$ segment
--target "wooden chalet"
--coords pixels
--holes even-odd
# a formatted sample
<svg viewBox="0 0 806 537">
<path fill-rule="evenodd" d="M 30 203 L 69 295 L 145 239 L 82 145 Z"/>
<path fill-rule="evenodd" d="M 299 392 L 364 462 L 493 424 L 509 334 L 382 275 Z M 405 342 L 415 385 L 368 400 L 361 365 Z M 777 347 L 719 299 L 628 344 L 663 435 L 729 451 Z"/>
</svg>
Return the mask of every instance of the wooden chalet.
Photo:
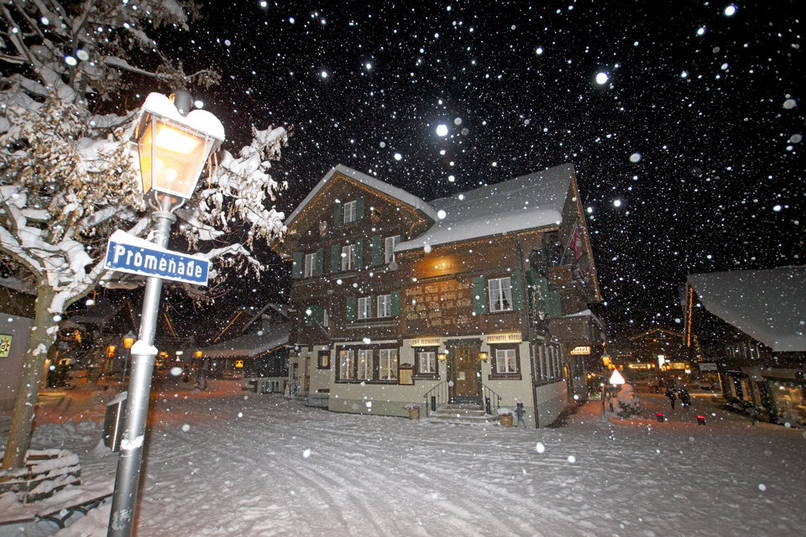
<svg viewBox="0 0 806 537">
<path fill-rule="evenodd" d="M 727 403 L 736 409 L 776 423 L 806 426 L 806 328 L 806 266 L 791 266 L 770 269 L 721 272 L 689 275 L 687 281 L 685 340 L 688 345 L 693 345 L 695 336 L 699 335 L 705 357 L 698 365 L 701 371 L 718 373 L 721 389 Z"/>
<path fill-rule="evenodd" d="M 568 164 L 429 202 L 368 175 L 340 165 L 330 170 L 286 220 L 287 237 L 277 249 L 291 264 L 292 351 L 289 357 L 289 380 L 296 395 L 332 411 L 405 416 L 414 405 L 420 408 L 421 415 L 490 416 L 502 407 L 524 406 L 527 423 L 537 427 L 551 424 L 573 401 L 586 398 L 584 359 L 604 342 L 603 327 L 588 306 L 601 300 L 592 253 L 573 166 Z"/>
</svg>

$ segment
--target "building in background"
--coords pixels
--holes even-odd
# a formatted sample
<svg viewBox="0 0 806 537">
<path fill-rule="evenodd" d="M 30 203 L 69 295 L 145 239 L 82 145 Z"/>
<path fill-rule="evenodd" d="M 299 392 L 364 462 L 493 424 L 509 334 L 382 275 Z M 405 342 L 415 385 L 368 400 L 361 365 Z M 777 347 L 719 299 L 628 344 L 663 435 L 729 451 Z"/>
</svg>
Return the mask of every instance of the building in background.
<svg viewBox="0 0 806 537">
<path fill-rule="evenodd" d="M 605 328 L 589 307 L 601 300 L 586 224 L 572 164 L 560 166 L 430 202 L 360 172 L 340 165 L 330 170 L 287 219 L 288 235 L 276 248 L 292 265 L 292 320 L 289 377 L 293 393 L 311 403 L 341 412 L 405 416 L 414 405 L 429 415 L 469 413 L 495 414 L 497 408 L 523 405 L 528 422 L 537 427 L 550 424 L 573 403 L 587 398 L 586 371 L 588 360 L 598 361 Z"/>
<path fill-rule="evenodd" d="M 704 359 L 698 366 L 707 371 L 717 371 L 721 382 L 721 389 L 728 403 L 737 409 L 782 424 L 806 424 L 806 381 L 803 376 L 806 363 L 806 266 L 793 266 L 762 270 L 751 270 L 689 275 L 685 305 L 686 317 L 686 343 L 692 345 L 694 335 L 699 335 L 703 346 Z"/>
</svg>

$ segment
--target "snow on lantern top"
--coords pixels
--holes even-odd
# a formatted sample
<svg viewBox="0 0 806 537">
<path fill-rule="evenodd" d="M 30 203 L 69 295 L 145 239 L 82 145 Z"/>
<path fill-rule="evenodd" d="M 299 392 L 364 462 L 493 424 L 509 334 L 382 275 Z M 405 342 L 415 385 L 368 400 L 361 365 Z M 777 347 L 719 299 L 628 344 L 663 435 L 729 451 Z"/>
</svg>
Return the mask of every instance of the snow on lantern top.
<svg viewBox="0 0 806 537">
<path fill-rule="evenodd" d="M 141 110 L 141 115 L 135 134 L 138 146 L 143 193 L 147 195 L 151 192 L 159 192 L 185 199 L 190 198 L 195 188 L 204 165 L 212 151 L 216 149 L 226 139 L 223 124 L 212 113 L 202 110 L 193 110 L 184 117 L 170 98 L 158 93 L 150 93 Z"/>
</svg>

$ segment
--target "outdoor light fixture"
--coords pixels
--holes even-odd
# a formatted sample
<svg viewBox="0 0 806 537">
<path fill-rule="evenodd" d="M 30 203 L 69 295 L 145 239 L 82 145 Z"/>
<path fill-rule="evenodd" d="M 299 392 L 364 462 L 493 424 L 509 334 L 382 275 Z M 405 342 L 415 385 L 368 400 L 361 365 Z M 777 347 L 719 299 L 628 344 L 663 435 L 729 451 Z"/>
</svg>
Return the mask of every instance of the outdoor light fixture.
<svg viewBox="0 0 806 537">
<path fill-rule="evenodd" d="M 441 352 L 437 353 L 437 359 L 441 361 L 445 361 L 447 358 L 447 353 L 445 352 Z"/>
<path fill-rule="evenodd" d="M 195 188 L 202 170 L 210 154 L 223 142 L 225 137 L 223 125 L 215 116 L 205 110 L 193 110 L 184 117 L 170 98 L 158 93 L 150 93 L 142 108 L 140 120 L 135 132 L 138 148 L 143 194 L 148 195 L 152 192 L 158 192 L 184 199 L 190 198 Z"/>
<path fill-rule="evenodd" d="M 194 353 L 193 357 L 198 359 L 203 357 L 203 352 L 200 350 L 196 350 Z"/>
<path fill-rule="evenodd" d="M 136 336 L 131 330 L 122 337 L 122 342 L 125 349 L 130 350 L 136 340 Z"/>
<path fill-rule="evenodd" d="M 489 356 L 488 352 L 481 351 L 483 352 L 479 352 L 478 357 L 480 361 L 487 361 L 489 357 Z"/>
</svg>

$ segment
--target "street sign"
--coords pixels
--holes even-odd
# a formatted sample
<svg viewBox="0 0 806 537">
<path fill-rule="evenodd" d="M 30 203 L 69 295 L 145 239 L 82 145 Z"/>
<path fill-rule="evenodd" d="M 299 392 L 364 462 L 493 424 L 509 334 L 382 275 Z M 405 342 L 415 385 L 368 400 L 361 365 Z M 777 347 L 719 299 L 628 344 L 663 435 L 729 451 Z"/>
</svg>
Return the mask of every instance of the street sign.
<svg viewBox="0 0 806 537">
<path fill-rule="evenodd" d="M 614 369 L 612 374 L 609 380 L 609 383 L 613 385 L 621 385 L 625 383 L 625 379 L 624 378 L 621 374 L 618 369 Z"/>
<path fill-rule="evenodd" d="M 161 248 L 155 244 L 120 230 L 116 230 L 110 237 L 105 258 L 105 269 L 145 276 L 153 276 L 164 279 L 199 285 L 207 285 L 209 270 L 209 259 L 196 255 L 190 255 Z"/>
</svg>

